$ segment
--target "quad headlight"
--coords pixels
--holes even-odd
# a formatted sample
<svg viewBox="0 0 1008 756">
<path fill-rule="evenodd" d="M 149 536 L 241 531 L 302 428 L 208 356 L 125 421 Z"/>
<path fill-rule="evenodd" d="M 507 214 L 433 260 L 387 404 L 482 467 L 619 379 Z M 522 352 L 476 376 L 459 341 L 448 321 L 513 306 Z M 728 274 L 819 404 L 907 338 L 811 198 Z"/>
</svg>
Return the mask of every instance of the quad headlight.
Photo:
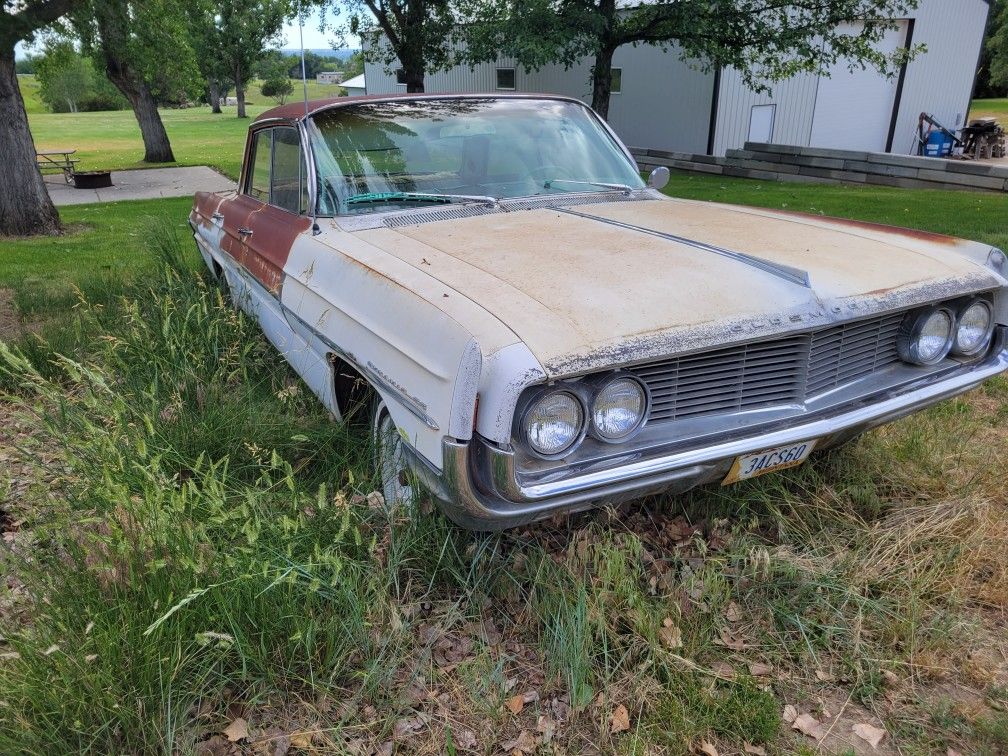
<svg viewBox="0 0 1008 756">
<path fill-rule="evenodd" d="M 956 356 L 972 357 L 984 351 L 989 344 L 992 336 L 994 324 L 993 312 L 989 303 L 979 298 L 966 304 L 959 309 L 954 342 L 951 351 Z"/>
<path fill-rule="evenodd" d="M 596 436 L 606 442 L 618 442 L 626 439 L 641 427 L 645 419 L 648 403 L 647 394 L 642 384 L 632 378 L 618 377 L 605 383 L 598 392 L 592 405 L 592 428 Z"/>
<path fill-rule="evenodd" d="M 920 365 L 934 365 L 947 357 L 953 345 L 955 324 L 955 318 L 952 311 L 944 307 L 931 307 L 908 314 L 897 335 L 897 348 L 900 358 L 909 363 Z"/>
<path fill-rule="evenodd" d="M 564 382 L 533 395 L 520 413 L 516 432 L 533 454 L 546 459 L 559 459 L 572 452 L 588 434 L 601 442 L 618 443 L 626 441 L 642 428 L 646 421 L 650 402 L 647 390 L 642 382 L 621 372 L 602 377 L 598 376 L 578 381 Z"/>
<path fill-rule="evenodd" d="M 522 424 L 522 432 L 530 448 L 539 455 L 546 457 L 556 457 L 571 449 L 583 437 L 585 430 L 585 413 L 580 399 L 569 391 L 557 390 L 545 393 L 534 400 L 524 412 Z"/>
</svg>

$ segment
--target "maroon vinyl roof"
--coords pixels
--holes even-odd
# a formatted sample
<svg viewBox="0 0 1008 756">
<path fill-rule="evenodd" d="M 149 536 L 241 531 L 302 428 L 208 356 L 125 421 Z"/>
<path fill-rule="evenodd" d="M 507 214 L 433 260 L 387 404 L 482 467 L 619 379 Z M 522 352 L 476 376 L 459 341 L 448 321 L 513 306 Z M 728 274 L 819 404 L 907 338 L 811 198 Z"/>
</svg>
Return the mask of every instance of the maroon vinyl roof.
<svg viewBox="0 0 1008 756">
<path fill-rule="evenodd" d="M 303 100 L 295 100 L 263 112 L 252 123 L 272 119 L 299 120 L 305 118 L 306 112 L 309 116 L 321 111 L 366 102 L 400 100 L 412 100 L 458 98 L 487 98 L 546 99 L 579 101 L 565 96 L 552 94 L 502 92 L 482 93 L 397 93 L 374 95 L 348 96 L 313 100 L 309 100 L 306 106 Z"/>
</svg>

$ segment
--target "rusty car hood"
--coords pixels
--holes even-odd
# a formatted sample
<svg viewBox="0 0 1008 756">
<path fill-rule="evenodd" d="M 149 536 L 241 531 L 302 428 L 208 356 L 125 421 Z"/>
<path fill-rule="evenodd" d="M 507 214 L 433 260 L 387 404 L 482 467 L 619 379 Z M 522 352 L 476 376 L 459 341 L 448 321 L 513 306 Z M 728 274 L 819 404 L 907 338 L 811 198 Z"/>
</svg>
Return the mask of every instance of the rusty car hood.
<svg viewBox="0 0 1008 756">
<path fill-rule="evenodd" d="M 357 232 L 360 237 L 407 262 L 488 310 L 525 342 L 550 376 L 556 377 L 856 318 L 1002 285 L 992 272 L 956 251 L 967 243 L 948 237 L 830 219 L 684 200 L 603 202 L 557 209 L 521 210 Z"/>
</svg>

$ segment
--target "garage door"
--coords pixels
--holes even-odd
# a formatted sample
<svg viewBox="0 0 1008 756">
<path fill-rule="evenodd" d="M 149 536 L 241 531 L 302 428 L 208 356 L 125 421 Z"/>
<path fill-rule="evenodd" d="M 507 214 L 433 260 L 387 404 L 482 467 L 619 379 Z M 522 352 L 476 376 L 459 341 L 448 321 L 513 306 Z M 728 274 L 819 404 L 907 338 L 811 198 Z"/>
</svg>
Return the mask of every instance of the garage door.
<svg viewBox="0 0 1008 756">
<path fill-rule="evenodd" d="M 890 126 L 897 85 L 897 77 L 887 78 L 872 68 L 850 72 L 845 61 L 839 61 L 831 69 L 829 78 L 821 76 L 818 87 L 810 140 L 811 146 L 884 152 Z M 887 54 L 893 53 L 905 43 L 907 21 L 902 21 L 897 28 L 889 31 L 877 47 Z M 859 27 L 848 25 L 849 33 L 857 33 Z"/>
</svg>

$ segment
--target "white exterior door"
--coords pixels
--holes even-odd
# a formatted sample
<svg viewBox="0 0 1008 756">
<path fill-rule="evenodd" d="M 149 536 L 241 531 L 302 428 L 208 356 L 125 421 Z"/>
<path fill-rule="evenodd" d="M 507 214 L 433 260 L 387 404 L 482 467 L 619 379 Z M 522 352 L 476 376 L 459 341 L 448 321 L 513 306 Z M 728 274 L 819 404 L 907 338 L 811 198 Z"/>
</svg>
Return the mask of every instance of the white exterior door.
<svg viewBox="0 0 1008 756">
<path fill-rule="evenodd" d="M 814 111 L 810 140 L 810 146 L 880 152 L 885 150 L 897 88 L 897 76 L 888 79 L 870 66 L 865 70 L 857 68 L 852 72 L 848 71 L 846 61 L 840 60 L 831 68 L 829 77 L 820 77 Z M 877 47 L 888 55 L 897 51 L 905 42 L 907 22 L 902 20 L 895 29 L 889 31 Z M 857 33 L 860 25 L 844 25 L 849 27 L 851 33 Z"/>
</svg>

